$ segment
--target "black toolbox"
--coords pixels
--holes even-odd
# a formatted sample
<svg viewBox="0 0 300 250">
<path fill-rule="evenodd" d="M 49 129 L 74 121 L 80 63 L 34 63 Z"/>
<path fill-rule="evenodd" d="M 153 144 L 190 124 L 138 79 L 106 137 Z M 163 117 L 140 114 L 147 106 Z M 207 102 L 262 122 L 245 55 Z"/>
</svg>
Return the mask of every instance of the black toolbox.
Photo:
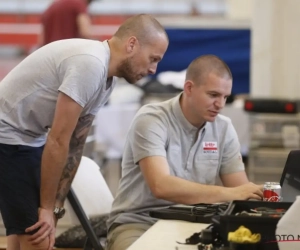
<svg viewBox="0 0 300 250">
<path fill-rule="evenodd" d="M 243 201 L 237 200 L 230 203 L 227 210 L 220 216 L 216 219 L 217 221 L 219 229 L 220 237 L 227 247 L 230 244 L 227 240 L 229 232 L 234 232 L 241 226 L 248 228 L 253 233 L 261 233 L 261 243 L 255 248 L 261 250 L 278 250 L 278 246 L 276 241 L 278 238 L 275 234 L 277 224 L 281 217 L 275 218 L 270 217 L 242 216 L 236 216 L 236 214 L 245 211 L 251 212 L 251 209 L 259 208 L 263 207 L 273 209 L 283 209 L 287 210 L 292 204 L 292 202 L 277 202 L 255 201 Z"/>
</svg>

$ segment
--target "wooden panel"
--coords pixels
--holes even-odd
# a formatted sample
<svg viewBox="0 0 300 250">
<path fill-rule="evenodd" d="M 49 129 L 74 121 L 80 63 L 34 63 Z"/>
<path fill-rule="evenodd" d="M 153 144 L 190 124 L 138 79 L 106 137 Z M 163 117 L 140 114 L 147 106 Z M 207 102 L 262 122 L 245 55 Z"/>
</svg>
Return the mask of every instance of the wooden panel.
<svg viewBox="0 0 300 250">
<path fill-rule="evenodd" d="M 24 47 L 25 49 L 29 49 L 37 44 L 38 39 L 38 35 L 40 32 L 40 14 L 0 14 L 0 44 L 5 45 L 16 45 Z M 119 26 L 125 19 L 130 17 L 125 15 L 91 15 L 93 27 L 92 28 L 93 35 L 96 39 L 100 40 L 104 40 L 110 38 L 112 34 L 116 31 Z"/>
<path fill-rule="evenodd" d="M 1 13 L 0 18 L 0 23 L 27 23 L 36 24 L 40 23 L 40 18 L 42 17 L 38 14 L 5 14 Z M 90 15 L 92 20 L 93 25 L 94 24 L 114 24 L 118 25 L 131 16 L 129 15 Z"/>
</svg>

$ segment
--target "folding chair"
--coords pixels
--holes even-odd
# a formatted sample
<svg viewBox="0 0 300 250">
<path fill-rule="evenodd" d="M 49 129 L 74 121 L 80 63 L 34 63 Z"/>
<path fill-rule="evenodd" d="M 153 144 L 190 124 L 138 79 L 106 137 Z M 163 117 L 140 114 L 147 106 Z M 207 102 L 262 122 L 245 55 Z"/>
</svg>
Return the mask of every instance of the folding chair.
<svg viewBox="0 0 300 250">
<path fill-rule="evenodd" d="M 87 239 L 84 246 L 84 250 L 104 250 L 100 243 L 100 239 L 96 235 L 94 230 L 91 225 L 88 217 L 99 214 L 107 214 L 110 210 L 113 201 L 113 197 L 101 173 L 98 165 L 92 160 L 87 157 L 83 156 L 79 167 L 67 197 L 70 206 L 71 206 L 75 213 L 86 234 Z"/>
<path fill-rule="evenodd" d="M 100 242 L 95 233 L 90 223 L 88 218 L 85 213 L 73 189 L 71 188 L 69 192 L 67 197 L 71 205 L 81 224 L 86 233 L 87 237 L 84 248 L 84 250 L 93 250 L 91 249 L 98 250 L 104 250 L 100 243 Z"/>
</svg>

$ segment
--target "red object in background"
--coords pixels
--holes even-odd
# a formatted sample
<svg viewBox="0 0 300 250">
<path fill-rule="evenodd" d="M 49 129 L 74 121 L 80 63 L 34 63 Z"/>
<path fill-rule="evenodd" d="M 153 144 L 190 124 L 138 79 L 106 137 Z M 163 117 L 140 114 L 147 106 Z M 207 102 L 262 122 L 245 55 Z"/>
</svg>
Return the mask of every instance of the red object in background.
<svg viewBox="0 0 300 250">
<path fill-rule="evenodd" d="M 62 0 L 58 1 L 53 1 L 49 7 L 43 12 L 41 18 L 41 22 L 43 26 L 43 35 L 44 33 L 43 45 L 45 45 L 58 40 L 76 38 L 81 38 L 78 25 L 77 19 L 80 14 L 88 14 L 87 9 L 88 5 L 87 2 L 74 0 Z"/>
<path fill-rule="evenodd" d="M 249 111 L 253 110 L 254 105 L 253 104 L 252 102 L 248 101 L 246 101 L 245 104 L 245 109 Z"/>
<path fill-rule="evenodd" d="M 295 110 L 295 106 L 291 103 L 287 103 L 285 106 L 286 113 L 287 111 L 289 113 L 294 111 Z"/>
<path fill-rule="evenodd" d="M 38 40 L 38 36 L 40 32 L 40 14 L 0 14 L 0 45 L 14 45 L 23 47 L 28 49 L 37 45 Z M 93 34 L 96 39 L 101 40 L 109 39 L 123 21 L 127 19 L 131 15 L 91 15 L 92 20 L 92 24 Z"/>
</svg>

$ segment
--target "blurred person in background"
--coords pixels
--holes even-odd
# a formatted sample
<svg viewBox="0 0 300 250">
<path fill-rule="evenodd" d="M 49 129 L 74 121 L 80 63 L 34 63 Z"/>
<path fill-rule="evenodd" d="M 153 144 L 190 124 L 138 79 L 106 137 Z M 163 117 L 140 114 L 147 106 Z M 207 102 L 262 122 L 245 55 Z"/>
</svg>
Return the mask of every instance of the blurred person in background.
<svg viewBox="0 0 300 250">
<path fill-rule="evenodd" d="M 38 42 L 39 46 L 42 46 L 52 42 L 58 40 L 73 38 L 82 38 L 91 39 L 93 38 L 91 28 L 91 20 L 87 12 L 88 6 L 93 0 L 55 0 L 44 12 L 41 18 L 42 26 L 42 30 Z"/>
<path fill-rule="evenodd" d="M 51 250 L 55 240 L 55 229 L 56 221 L 64 215 L 64 202 L 80 162 L 86 138 L 94 118 L 98 111 L 107 101 L 116 83 L 116 77 L 123 77 L 128 83 L 134 83 L 149 74 L 154 74 L 160 61 L 164 55 L 169 43 L 167 34 L 162 26 L 153 16 L 142 14 L 127 19 L 110 39 L 102 42 L 88 39 L 71 39 L 56 41 L 46 45 L 32 53 L 18 65 L 1 81 L 0 88 L 0 210 L 6 230 L 8 250 Z"/>
</svg>

